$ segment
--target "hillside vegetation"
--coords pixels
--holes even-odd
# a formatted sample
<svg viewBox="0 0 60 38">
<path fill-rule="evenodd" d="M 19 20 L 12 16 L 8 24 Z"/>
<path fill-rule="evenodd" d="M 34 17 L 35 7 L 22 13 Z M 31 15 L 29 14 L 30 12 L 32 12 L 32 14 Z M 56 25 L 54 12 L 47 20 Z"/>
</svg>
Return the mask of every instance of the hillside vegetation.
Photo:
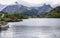
<svg viewBox="0 0 60 38">
<path fill-rule="evenodd" d="M 60 6 L 57 7 L 48 12 L 43 12 L 38 14 L 37 11 L 38 10 L 32 10 L 34 9 L 30 10 L 25 10 L 21 12 L 23 13 L 18 13 L 10 14 L 6 12 L 0 12 L 1 13 L 0 15 L 0 19 L 13 19 L 11 18 L 16 19 L 23 19 L 31 17 L 32 18 L 60 18 Z M 4 14 L 5 14 L 3 18 L 1 18 L 1 14 Z"/>
<path fill-rule="evenodd" d="M 60 18 L 60 6 L 59 6 L 55 8 L 50 11 L 51 12 L 42 13 L 36 17 L 40 17 L 51 18 Z"/>
</svg>

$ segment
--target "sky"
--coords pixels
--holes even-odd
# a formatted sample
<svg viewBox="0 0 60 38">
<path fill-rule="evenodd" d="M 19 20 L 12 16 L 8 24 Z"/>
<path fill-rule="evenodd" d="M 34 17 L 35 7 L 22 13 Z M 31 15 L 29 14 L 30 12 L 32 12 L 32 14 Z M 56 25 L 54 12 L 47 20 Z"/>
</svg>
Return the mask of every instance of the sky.
<svg viewBox="0 0 60 38">
<path fill-rule="evenodd" d="M 54 7 L 56 6 L 60 6 L 60 0 L 0 0 L 0 4 L 9 5 L 15 4 L 16 1 L 20 4 L 27 6 L 40 6 L 44 4 L 44 3 L 49 4 Z"/>
</svg>

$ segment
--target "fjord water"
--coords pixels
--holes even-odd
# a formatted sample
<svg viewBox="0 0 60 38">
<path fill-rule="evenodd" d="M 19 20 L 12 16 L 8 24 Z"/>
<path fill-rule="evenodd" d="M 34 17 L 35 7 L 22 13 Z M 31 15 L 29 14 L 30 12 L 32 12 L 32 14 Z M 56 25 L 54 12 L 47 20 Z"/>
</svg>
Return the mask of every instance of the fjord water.
<svg viewBox="0 0 60 38">
<path fill-rule="evenodd" d="M 0 35 L 1 33 L 0 38 L 60 38 L 60 19 L 54 18 L 30 18 L 28 19 L 23 19 L 23 21 L 19 22 L 9 23 L 10 28 L 9 29 L 5 31 L 1 31 Z"/>
</svg>

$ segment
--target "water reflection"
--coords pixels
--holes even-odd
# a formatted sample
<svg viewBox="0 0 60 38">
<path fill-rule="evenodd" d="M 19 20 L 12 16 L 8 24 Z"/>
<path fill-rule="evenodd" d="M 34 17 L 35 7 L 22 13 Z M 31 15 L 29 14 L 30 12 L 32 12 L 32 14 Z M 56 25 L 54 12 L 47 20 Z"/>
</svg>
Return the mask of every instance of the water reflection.
<svg viewBox="0 0 60 38">
<path fill-rule="evenodd" d="M 57 27 L 52 27 L 48 26 L 50 27 L 46 26 L 39 26 L 41 27 L 37 26 L 38 27 L 34 26 L 15 26 L 13 27 L 12 27 L 5 31 L 1 31 L 1 36 L 0 34 L 1 37 L 0 38 L 60 38 L 60 29 L 59 31 L 60 26 L 59 28 Z"/>
<path fill-rule="evenodd" d="M 58 27 L 55 28 L 55 27 L 47 27 L 47 26 L 42 26 L 42 27 L 33 27 L 33 26 L 31 27 L 30 26 L 28 27 L 28 26 L 20 26 L 20 27 L 19 26 L 16 26 L 16 28 L 14 30 L 15 33 L 14 33 L 15 35 L 14 38 L 17 38 L 18 37 L 18 38 L 57 38 L 60 37 L 59 35 L 60 34 L 60 31 L 55 29 L 58 28 Z M 21 27 L 21 28 L 20 27 Z M 20 30 L 19 30 L 20 29 Z"/>
<path fill-rule="evenodd" d="M 0 38 L 13 38 L 13 33 L 12 28 L 10 28 L 6 30 L 1 30 L 1 37 Z"/>
<path fill-rule="evenodd" d="M 0 38 L 60 38 L 60 26 L 59 22 L 60 24 L 60 19 L 30 19 L 26 20 L 22 21 L 24 22 L 21 22 L 17 23 L 19 22 L 15 23 L 10 23 L 9 26 L 10 24 L 10 28 L 5 31 L 1 31 L 0 34 Z"/>
</svg>

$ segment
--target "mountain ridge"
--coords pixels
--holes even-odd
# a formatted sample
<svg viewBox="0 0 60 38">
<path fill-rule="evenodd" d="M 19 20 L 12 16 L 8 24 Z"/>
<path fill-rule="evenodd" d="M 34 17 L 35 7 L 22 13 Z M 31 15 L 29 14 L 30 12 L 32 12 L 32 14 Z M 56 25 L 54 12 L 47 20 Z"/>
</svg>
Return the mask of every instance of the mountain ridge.
<svg viewBox="0 0 60 38">
<path fill-rule="evenodd" d="M 47 5 L 45 4 L 39 7 L 28 7 L 23 5 L 17 4 L 15 5 L 9 5 L 7 6 L 3 9 L 2 10 L 3 12 L 12 13 L 24 13 L 24 11 L 27 11 L 25 13 L 28 13 L 28 11 L 30 15 L 30 13 L 33 14 L 39 14 L 43 12 L 47 12 L 51 10 L 53 8 L 49 5 Z"/>
</svg>

